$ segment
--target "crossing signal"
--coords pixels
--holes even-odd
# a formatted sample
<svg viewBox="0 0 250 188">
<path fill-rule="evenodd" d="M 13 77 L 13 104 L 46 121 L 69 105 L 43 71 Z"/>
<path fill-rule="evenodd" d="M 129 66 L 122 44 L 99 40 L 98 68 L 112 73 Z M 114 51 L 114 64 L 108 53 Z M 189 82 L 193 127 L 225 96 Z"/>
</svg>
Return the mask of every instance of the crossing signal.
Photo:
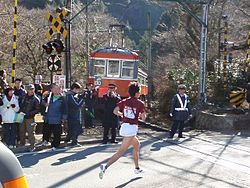
<svg viewBox="0 0 250 188">
<path fill-rule="evenodd" d="M 51 42 L 49 42 L 47 43 L 42 45 L 43 49 L 45 50 L 47 54 L 51 54 L 53 50 L 53 48 Z"/>
<path fill-rule="evenodd" d="M 47 43 L 42 45 L 43 49 L 45 50 L 47 54 L 51 54 L 54 49 L 55 49 L 58 54 L 61 54 L 63 51 L 65 47 L 64 46 L 63 42 L 59 39 L 55 39 L 51 41 L 50 41 Z"/>
<path fill-rule="evenodd" d="M 59 53 L 63 52 L 64 46 L 63 42 L 59 39 L 54 39 L 54 42 L 53 40 L 52 44 L 58 54 L 61 54 Z"/>
</svg>

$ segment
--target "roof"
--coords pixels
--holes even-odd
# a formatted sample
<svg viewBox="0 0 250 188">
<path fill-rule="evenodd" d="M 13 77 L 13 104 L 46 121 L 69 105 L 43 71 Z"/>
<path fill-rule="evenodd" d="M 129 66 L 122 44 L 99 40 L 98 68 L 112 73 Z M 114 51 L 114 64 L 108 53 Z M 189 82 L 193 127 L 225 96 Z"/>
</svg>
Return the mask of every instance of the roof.
<svg viewBox="0 0 250 188">
<path fill-rule="evenodd" d="M 96 58 L 109 58 L 126 59 L 139 59 L 139 55 L 137 53 L 125 48 L 113 48 L 109 47 L 107 48 L 102 48 L 98 49 L 90 54 L 91 57 Z"/>
</svg>

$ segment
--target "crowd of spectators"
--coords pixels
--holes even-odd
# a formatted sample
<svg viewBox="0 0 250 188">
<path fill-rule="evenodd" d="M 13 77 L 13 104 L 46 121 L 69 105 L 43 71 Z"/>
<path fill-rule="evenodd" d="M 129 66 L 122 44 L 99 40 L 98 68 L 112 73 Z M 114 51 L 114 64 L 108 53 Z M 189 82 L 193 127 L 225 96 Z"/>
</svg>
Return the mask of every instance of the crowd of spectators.
<svg viewBox="0 0 250 188">
<path fill-rule="evenodd" d="M 23 146 L 29 146 L 30 150 L 34 150 L 36 145 L 47 145 L 51 142 L 50 146 L 54 149 L 60 148 L 61 135 L 63 128 L 67 133 L 65 143 L 72 141 L 69 144 L 73 146 L 78 145 L 78 136 L 83 132 L 82 127 L 82 115 L 83 109 L 85 110 L 84 117 L 85 123 L 87 127 L 94 127 L 92 119 L 94 113 L 93 106 L 96 99 L 95 93 L 93 89 L 92 84 L 88 84 L 84 91 L 79 83 L 73 83 L 71 86 L 70 91 L 62 91 L 59 85 L 53 83 L 47 91 L 43 91 L 43 95 L 41 97 L 41 89 L 37 94 L 35 84 L 28 84 L 25 88 L 23 85 L 21 79 L 15 79 L 15 87 L 11 87 L 6 80 L 6 71 L 0 71 L 0 113 L 1 117 L 0 121 L 2 129 L 1 141 L 8 147 L 11 149 Z M 36 114 L 41 114 L 43 117 L 43 141 L 38 144 L 35 138 L 36 123 L 35 118 Z"/>
</svg>

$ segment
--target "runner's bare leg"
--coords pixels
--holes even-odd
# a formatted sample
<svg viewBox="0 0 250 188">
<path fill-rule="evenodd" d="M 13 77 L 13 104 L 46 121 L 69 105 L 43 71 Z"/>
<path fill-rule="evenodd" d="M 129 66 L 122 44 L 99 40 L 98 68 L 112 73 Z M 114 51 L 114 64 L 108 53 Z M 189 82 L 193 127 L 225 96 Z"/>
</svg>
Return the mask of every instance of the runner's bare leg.
<svg viewBox="0 0 250 188">
<path fill-rule="evenodd" d="M 132 141 L 134 137 L 124 137 L 121 145 L 119 149 L 109 160 L 106 166 L 107 168 L 115 162 L 126 152 L 128 148 L 131 144 Z"/>
<path fill-rule="evenodd" d="M 139 168 L 139 152 L 140 144 L 138 138 L 135 136 L 132 141 L 131 144 L 133 147 L 133 156 L 135 167 L 135 168 Z"/>
</svg>

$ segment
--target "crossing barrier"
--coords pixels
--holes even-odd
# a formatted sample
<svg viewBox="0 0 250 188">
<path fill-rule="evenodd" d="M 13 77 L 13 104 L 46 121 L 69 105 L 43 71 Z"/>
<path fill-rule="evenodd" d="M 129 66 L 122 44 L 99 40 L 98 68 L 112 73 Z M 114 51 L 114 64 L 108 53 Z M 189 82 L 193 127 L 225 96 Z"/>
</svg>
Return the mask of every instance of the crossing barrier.
<svg viewBox="0 0 250 188">
<path fill-rule="evenodd" d="M 13 22 L 14 20 L 13 36 L 13 49 L 12 64 L 12 70 L 11 74 L 12 80 L 12 85 L 14 86 L 15 79 L 15 75 L 16 59 L 16 54 L 17 42 L 16 44 L 17 36 L 17 11 L 18 1 L 16 0 L 14 2 L 14 15 Z"/>
<path fill-rule="evenodd" d="M 245 100 L 246 92 L 244 91 L 231 91 L 229 95 L 230 100 L 229 100 L 232 105 L 236 106 L 236 108 L 238 108 L 242 105 Z"/>
</svg>

